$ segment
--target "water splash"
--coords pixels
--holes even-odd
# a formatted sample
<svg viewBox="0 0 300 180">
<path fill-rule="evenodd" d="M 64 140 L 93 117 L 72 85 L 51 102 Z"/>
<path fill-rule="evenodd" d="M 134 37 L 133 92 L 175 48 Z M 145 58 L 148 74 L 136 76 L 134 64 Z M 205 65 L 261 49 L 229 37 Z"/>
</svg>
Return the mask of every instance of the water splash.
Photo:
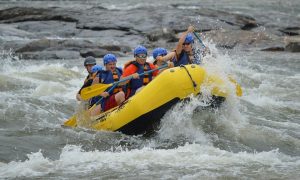
<svg viewBox="0 0 300 180">
<path fill-rule="evenodd" d="M 163 171 L 168 171 L 167 176 L 170 178 L 187 178 L 193 176 L 193 178 L 214 177 L 224 176 L 224 172 L 229 177 L 235 177 L 239 174 L 249 177 L 279 177 L 292 178 L 297 176 L 296 172 L 299 170 L 300 161 L 299 157 L 296 158 L 285 155 L 275 150 L 267 152 L 253 153 L 239 152 L 241 153 L 234 153 L 203 145 L 195 144 L 188 144 L 174 149 L 159 149 L 145 148 L 132 150 L 122 149 L 115 151 L 92 151 L 86 152 L 80 146 L 66 145 L 62 150 L 58 160 L 52 160 L 45 158 L 41 152 L 32 153 L 28 155 L 28 160 L 21 162 L 0 163 L 0 173 L 1 177 L 9 178 L 24 177 L 46 177 L 54 175 L 57 177 L 70 177 L 71 173 L 73 177 L 81 177 L 83 171 L 85 176 L 101 178 L 106 178 L 106 171 L 114 172 L 115 177 L 123 177 L 122 173 L 128 177 L 154 177 L 154 175 Z M 251 174 L 254 170 L 257 173 Z M 130 170 L 131 175 L 127 174 Z M 159 167 L 165 167 L 163 170 Z"/>
</svg>

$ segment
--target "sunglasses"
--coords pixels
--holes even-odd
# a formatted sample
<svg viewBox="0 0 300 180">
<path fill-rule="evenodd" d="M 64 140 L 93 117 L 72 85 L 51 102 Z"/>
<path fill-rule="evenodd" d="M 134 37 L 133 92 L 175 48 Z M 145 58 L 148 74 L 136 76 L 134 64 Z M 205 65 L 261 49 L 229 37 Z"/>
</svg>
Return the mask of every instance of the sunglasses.
<svg viewBox="0 0 300 180">
<path fill-rule="evenodd" d="M 183 43 L 183 45 L 190 45 L 190 43 Z"/>
<path fill-rule="evenodd" d="M 136 56 L 137 58 L 146 59 L 147 57 L 147 55 L 145 54 L 137 54 Z"/>
<path fill-rule="evenodd" d="M 160 54 L 157 56 L 166 56 L 168 54 Z"/>
</svg>

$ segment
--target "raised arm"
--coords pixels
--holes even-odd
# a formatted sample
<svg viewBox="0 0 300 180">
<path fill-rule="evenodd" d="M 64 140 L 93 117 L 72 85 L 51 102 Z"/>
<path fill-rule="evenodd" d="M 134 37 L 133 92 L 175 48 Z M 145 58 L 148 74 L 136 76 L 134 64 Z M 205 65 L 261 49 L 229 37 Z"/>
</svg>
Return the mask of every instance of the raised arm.
<svg viewBox="0 0 300 180">
<path fill-rule="evenodd" d="M 155 59 L 157 59 L 157 61 L 162 62 L 170 61 L 175 57 L 176 53 L 174 52 L 169 52 L 167 55 L 163 56 L 159 56 Z"/>
<path fill-rule="evenodd" d="M 188 33 L 193 33 L 194 31 L 194 27 L 190 25 L 187 30 L 188 31 L 183 32 L 180 37 L 176 47 L 176 55 L 178 55 L 182 52 L 183 46 L 182 46 L 185 41 L 186 37 Z"/>
</svg>

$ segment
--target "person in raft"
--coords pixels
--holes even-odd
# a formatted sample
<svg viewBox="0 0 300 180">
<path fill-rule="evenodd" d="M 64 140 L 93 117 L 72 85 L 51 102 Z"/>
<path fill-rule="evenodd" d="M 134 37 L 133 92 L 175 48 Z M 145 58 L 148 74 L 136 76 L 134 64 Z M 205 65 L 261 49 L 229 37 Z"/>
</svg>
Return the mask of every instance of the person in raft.
<svg viewBox="0 0 300 180">
<path fill-rule="evenodd" d="M 93 82 L 94 77 L 95 79 L 96 74 L 92 72 L 92 68 L 95 64 L 96 66 L 96 59 L 94 57 L 90 56 L 86 57 L 84 61 L 84 65 L 88 74 L 85 80 L 84 79 L 84 83 L 83 85 L 78 92 L 76 96 L 76 99 L 79 101 L 83 101 L 80 94 L 81 94 L 81 90 L 86 87 L 91 86 Z"/>
<path fill-rule="evenodd" d="M 126 95 L 126 99 L 130 98 L 132 96 L 137 92 L 143 87 L 153 80 L 154 77 L 158 75 L 159 70 L 149 73 L 144 74 L 142 75 L 138 75 L 140 74 L 150 70 L 158 68 L 153 64 L 148 62 L 147 61 L 147 50 L 144 46 L 138 45 L 134 50 L 134 57 L 135 59 L 128 62 L 124 65 L 124 71 L 122 77 L 123 78 L 130 76 L 132 76 L 132 78 L 126 82 L 122 83 L 124 84 L 126 83 L 125 87 Z"/>
<path fill-rule="evenodd" d="M 169 53 L 168 52 L 165 48 L 158 47 L 153 50 L 153 57 L 154 61 L 153 64 L 159 67 L 167 63 L 169 68 L 174 67 L 174 63 L 170 61 L 175 58 L 175 53 L 174 51 Z M 169 61 L 171 62 L 166 62 Z"/>
<path fill-rule="evenodd" d="M 117 106 L 122 103 L 125 99 L 125 95 L 123 91 L 121 86 L 116 86 L 114 89 L 110 90 L 113 87 L 110 87 L 104 92 L 99 95 L 101 96 L 93 97 L 91 100 L 90 105 L 92 106 L 102 98 L 102 99 L 101 103 L 96 106 L 96 107 L 92 109 L 90 114 L 93 116 L 101 113 Z M 98 75 L 94 78 L 93 83 L 94 84 L 99 83 L 106 84 L 110 84 L 119 81 L 122 75 L 122 69 L 117 67 L 116 68 L 117 59 L 115 55 L 111 54 L 106 54 L 103 58 L 103 63 L 105 67 L 105 70 L 98 72 Z"/>
<path fill-rule="evenodd" d="M 193 64 L 201 64 L 201 50 L 193 47 L 194 42 L 194 38 L 192 33 L 194 32 L 194 28 L 193 26 L 189 26 L 187 30 L 188 31 L 183 32 L 181 35 L 174 51 L 171 52 L 166 54 L 163 54 L 163 56 L 159 55 L 156 56 L 155 59 L 158 63 L 161 63 L 165 61 L 169 61 L 173 62 L 175 67 L 182 65 Z M 154 56 L 154 51 L 153 54 Z"/>
</svg>

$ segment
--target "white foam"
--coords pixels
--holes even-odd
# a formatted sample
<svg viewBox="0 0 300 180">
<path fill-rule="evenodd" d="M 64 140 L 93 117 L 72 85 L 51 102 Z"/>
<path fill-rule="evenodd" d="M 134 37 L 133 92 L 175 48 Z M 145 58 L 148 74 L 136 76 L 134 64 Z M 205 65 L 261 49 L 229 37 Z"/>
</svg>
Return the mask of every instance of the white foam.
<svg viewBox="0 0 300 180">
<path fill-rule="evenodd" d="M 55 94 L 62 94 L 67 91 L 66 87 L 61 85 L 62 84 L 52 82 L 48 83 L 43 82 L 42 84 L 41 82 L 39 86 L 38 84 L 38 86 L 32 94 L 32 96 L 38 97 L 45 96 L 53 96 Z"/>
<path fill-rule="evenodd" d="M 24 177 L 30 177 L 41 176 L 49 173 L 53 167 L 53 162 L 43 156 L 41 152 L 37 152 L 28 155 L 28 160 L 21 162 L 16 162 L 14 161 L 7 164 L 2 164 L 0 167 L 0 176 L 3 178 Z"/>
<path fill-rule="evenodd" d="M 2 67 L 3 69 L 2 74 L 9 77 L 15 80 L 10 83 L 21 83 L 27 86 L 33 87 L 35 89 L 27 89 L 26 94 L 30 90 L 33 97 L 39 97 L 46 96 L 50 97 L 54 96 L 55 97 L 60 96 L 66 98 L 70 98 L 74 99 L 76 93 L 82 84 L 85 74 L 85 69 L 80 69 L 76 66 L 72 66 L 68 69 L 65 64 L 61 63 L 39 62 L 35 63 L 24 61 L 12 61 L 13 55 L 9 55 L 2 61 L 3 65 Z"/>
<path fill-rule="evenodd" d="M 183 137 L 188 139 L 192 141 L 200 142 L 205 144 L 209 143 L 208 139 L 205 134 L 201 129 L 201 127 L 194 126 L 193 119 L 192 117 L 195 109 L 199 106 L 204 106 L 208 105 L 204 102 L 200 102 L 202 101 L 200 99 L 191 97 L 191 101 L 183 106 L 182 107 L 183 103 L 181 103 L 177 104 L 174 108 L 167 113 L 161 121 L 161 126 L 159 131 L 158 132 L 161 139 L 164 139 L 175 140 L 183 136 Z"/>
<path fill-rule="evenodd" d="M 64 147 L 58 160 L 50 160 L 44 157 L 41 152 L 38 152 L 28 155 L 28 160 L 21 162 L 11 162 L 7 164 L 4 163 L 0 165 L 0 176 L 6 178 L 43 176 L 52 173 L 63 175 L 71 174 L 76 176 L 82 173 L 88 174 L 96 170 L 101 173 L 108 170 L 121 173 L 127 173 L 134 170 L 141 171 L 145 174 L 151 174 L 150 169 L 160 167 L 168 167 L 174 170 L 187 169 L 191 168 L 198 171 L 204 170 L 208 170 L 211 176 L 215 174 L 215 169 L 224 169 L 230 173 L 242 174 L 245 169 L 258 171 L 256 173 L 263 173 L 267 167 L 269 172 L 277 173 L 284 168 L 285 172 L 279 172 L 285 174 L 299 170 L 300 161 L 300 157 L 291 157 L 274 150 L 266 152 L 254 153 L 241 152 L 237 153 L 228 152 L 214 147 L 197 144 L 188 144 L 174 149 L 154 149 L 146 147 L 141 149 L 137 149 L 131 150 L 120 148 L 116 151 L 92 151 L 86 152 L 78 146 L 68 145 Z"/>
<path fill-rule="evenodd" d="M 155 4 L 151 3 L 149 3 L 145 1 L 146 2 L 140 3 L 129 4 L 128 2 L 124 3 L 112 4 L 110 3 L 106 5 L 104 5 L 104 7 L 110 10 L 129 10 L 133 9 L 142 8 L 146 6 L 149 7 L 156 7 L 160 5 L 156 3 Z"/>
<path fill-rule="evenodd" d="M 182 107 L 182 104 L 179 104 L 165 115 L 162 121 L 159 133 L 161 139 L 168 139 L 175 140 L 178 138 L 182 137 L 192 142 L 197 142 L 203 144 L 211 144 L 211 138 L 209 134 L 204 133 L 202 129 L 206 121 L 211 118 L 215 119 L 215 127 L 221 127 L 227 134 L 231 134 L 234 138 L 239 136 L 239 130 L 243 129 L 248 124 L 247 117 L 239 112 L 240 104 L 239 98 L 236 96 L 235 87 L 229 80 L 228 76 L 234 77 L 235 72 L 234 71 L 237 63 L 231 59 L 229 55 L 220 53 L 215 47 L 215 46 L 205 41 L 205 45 L 209 44 L 211 55 L 206 56 L 203 60 L 203 65 L 209 74 L 214 74 L 221 78 L 225 83 L 226 89 L 229 89 L 229 95 L 226 100 L 221 109 L 218 113 L 211 115 L 211 113 L 207 111 L 199 115 L 195 115 L 194 110 L 198 107 L 205 107 L 211 98 L 210 95 L 211 87 L 201 87 L 202 97 L 195 98 L 191 96 L 191 101 L 187 103 Z"/>
</svg>

